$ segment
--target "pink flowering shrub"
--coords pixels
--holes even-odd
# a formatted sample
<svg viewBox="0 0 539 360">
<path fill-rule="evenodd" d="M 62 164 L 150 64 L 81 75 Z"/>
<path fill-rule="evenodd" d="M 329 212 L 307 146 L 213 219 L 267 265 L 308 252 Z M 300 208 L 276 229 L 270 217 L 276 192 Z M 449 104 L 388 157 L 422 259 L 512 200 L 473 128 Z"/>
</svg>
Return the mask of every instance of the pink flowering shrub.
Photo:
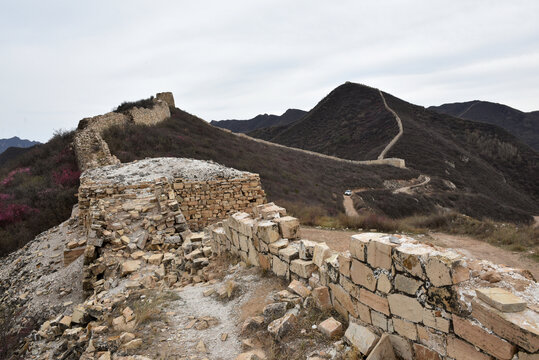
<svg viewBox="0 0 539 360">
<path fill-rule="evenodd" d="M 0 201 L 4 201 L 11 200 L 13 197 L 13 195 L 4 193 L 0 193 Z"/>
<path fill-rule="evenodd" d="M 5 186 L 9 185 L 13 180 L 15 175 L 20 173 L 22 174 L 26 173 L 26 174 L 30 173 L 30 167 L 26 167 L 22 168 L 18 168 L 9 172 L 7 176 L 0 182 L 0 185 Z"/>
<path fill-rule="evenodd" d="M 64 168 L 63 170 L 55 172 L 53 172 L 52 176 L 55 184 L 57 185 L 64 186 L 70 186 L 76 184 L 79 179 L 81 172 L 77 170 L 75 170 L 68 168 Z"/>
<path fill-rule="evenodd" d="M 39 211 L 27 205 L 17 204 L 11 204 L 0 207 L 0 226 L 2 226 L 20 221 L 24 219 L 28 215 L 38 213 Z"/>
</svg>

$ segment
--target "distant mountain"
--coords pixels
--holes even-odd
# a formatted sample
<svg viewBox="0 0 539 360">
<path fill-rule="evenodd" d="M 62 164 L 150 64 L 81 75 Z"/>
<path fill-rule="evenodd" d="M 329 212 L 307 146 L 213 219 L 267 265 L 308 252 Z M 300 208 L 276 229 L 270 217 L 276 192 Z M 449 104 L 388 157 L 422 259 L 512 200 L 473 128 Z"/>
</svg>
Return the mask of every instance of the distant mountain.
<svg viewBox="0 0 539 360">
<path fill-rule="evenodd" d="M 25 139 L 20 139 L 20 138 L 16 136 L 8 139 L 0 139 L 0 153 L 2 153 L 7 149 L 10 147 L 26 148 L 31 147 L 35 145 L 40 144 L 39 142 L 27 140 Z"/>
<path fill-rule="evenodd" d="M 535 150 L 539 152 L 539 111 L 530 112 L 526 113 L 502 104 L 495 103 L 484 101 L 475 100 L 470 102 L 444 104 L 439 106 L 432 106 L 428 108 L 440 113 L 447 114 L 469 120 L 487 123 L 499 126 L 514 135 Z"/>
<path fill-rule="evenodd" d="M 308 112 L 297 109 L 289 109 L 281 115 L 262 114 L 248 120 L 229 120 L 211 121 L 211 125 L 231 130 L 232 132 L 245 133 L 258 129 L 286 125 L 298 120 Z"/>
<path fill-rule="evenodd" d="M 439 206 L 454 209 L 474 217 L 508 218 L 523 211 L 529 214 L 539 213 L 539 185 L 536 181 L 539 175 L 539 155 L 507 131 L 497 126 L 463 119 L 440 113 L 409 103 L 384 92 L 360 84 L 346 83 L 336 88 L 316 105 L 311 111 L 299 120 L 289 125 L 253 131 L 249 135 L 280 144 L 304 149 L 353 160 L 364 160 L 375 159 L 399 131 L 395 117 L 385 107 L 381 93 L 390 107 L 400 117 L 403 127 L 403 135 L 389 151 L 386 157 L 404 158 L 407 166 L 431 177 L 429 197 Z M 373 192 L 364 194 L 363 198 L 374 198 L 388 195 Z M 388 207 L 379 210 L 392 215 L 392 210 Z M 448 191 L 447 184 L 456 186 L 456 191 Z M 419 205 L 421 199 L 414 199 Z"/>
</svg>

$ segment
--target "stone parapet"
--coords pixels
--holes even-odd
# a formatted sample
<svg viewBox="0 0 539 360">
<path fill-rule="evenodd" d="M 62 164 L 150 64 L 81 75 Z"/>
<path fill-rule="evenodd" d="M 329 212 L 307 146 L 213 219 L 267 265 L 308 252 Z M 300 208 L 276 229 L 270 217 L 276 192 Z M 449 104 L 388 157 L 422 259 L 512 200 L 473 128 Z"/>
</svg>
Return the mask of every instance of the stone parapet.
<svg viewBox="0 0 539 360">
<path fill-rule="evenodd" d="M 258 218 L 246 213 L 237 213 L 218 224 L 205 229 L 211 238 L 212 251 L 217 254 L 228 252 L 240 256 L 246 263 L 260 267 L 288 280 L 296 280 L 310 285 L 318 305 L 327 311 L 328 304 L 320 294 L 329 293 L 332 307 L 351 321 L 345 337 L 365 355 L 383 333 L 387 333 L 396 353 L 404 359 L 521 359 L 535 358 L 539 349 L 539 285 L 528 272 L 467 258 L 456 251 L 424 244 L 408 236 L 373 233 L 364 233 L 351 236 L 350 252 L 338 253 L 323 244 L 297 238 L 298 220 L 286 215 L 285 210 L 272 204 L 259 205 L 253 212 Z M 353 335 L 369 333 L 374 340 L 366 346 L 364 337 Z M 496 290 L 481 291 L 485 288 L 501 288 Z M 496 278 L 487 275 L 496 272 Z M 480 292 L 482 299 L 477 296 L 476 289 Z"/>
</svg>

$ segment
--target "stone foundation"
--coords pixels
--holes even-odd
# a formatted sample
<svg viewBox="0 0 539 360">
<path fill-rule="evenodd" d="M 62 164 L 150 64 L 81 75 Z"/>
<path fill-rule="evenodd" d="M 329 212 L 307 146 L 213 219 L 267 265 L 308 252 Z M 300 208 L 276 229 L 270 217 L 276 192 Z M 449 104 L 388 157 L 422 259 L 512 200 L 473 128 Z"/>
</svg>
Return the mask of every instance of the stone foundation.
<svg viewBox="0 0 539 360">
<path fill-rule="evenodd" d="M 349 326 L 344 337 L 366 357 L 383 333 L 387 333 L 396 353 L 404 359 L 536 359 L 539 348 L 539 286 L 529 272 L 497 265 L 488 262 L 468 259 L 454 250 L 425 245 L 408 236 L 373 233 L 365 233 L 352 236 L 349 252 L 337 253 L 324 244 L 297 238 L 299 223 L 295 218 L 286 215 L 286 210 L 272 204 L 257 206 L 253 216 L 246 213 L 237 213 L 222 222 L 206 229 L 211 237 L 212 250 L 218 254 L 226 252 L 239 255 L 246 263 L 260 267 L 288 280 L 298 280 L 311 286 L 316 302 L 321 309 L 331 306 L 349 320 Z M 485 288 L 500 288 L 493 291 L 480 291 Z M 323 294 L 329 294 L 330 304 L 324 298 Z M 498 309 L 509 309 L 521 311 L 505 312 Z M 479 297 L 476 292 L 484 294 Z"/>
</svg>

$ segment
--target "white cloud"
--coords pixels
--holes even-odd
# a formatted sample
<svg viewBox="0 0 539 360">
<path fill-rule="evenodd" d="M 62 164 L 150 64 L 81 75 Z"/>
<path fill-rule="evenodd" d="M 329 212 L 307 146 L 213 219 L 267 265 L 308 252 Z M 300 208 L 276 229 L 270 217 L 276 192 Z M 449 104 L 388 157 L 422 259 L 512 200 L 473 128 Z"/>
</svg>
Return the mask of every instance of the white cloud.
<svg viewBox="0 0 539 360">
<path fill-rule="evenodd" d="M 479 99 L 501 102 L 526 111 L 538 109 L 539 52 L 539 26 L 536 21 L 539 5 L 536 1 L 405 1 L 362 2 L 347 0 L 332 3 L 312 0 L 286 1 L 148 1 L 136 0 L 87 2 L 22 0 L 4 5 L 0 17 L 0 99 L 0 138 L 15 135 L 45 141 L 55 128 L 74 128 L 81 118 L 107 112 L 122 101 L 143 98 L 160 91 L 174 91 L 178 106 L 206 119 L 248 118 L 260 113 L 281 113 L 289 107 L 310 109 L 333 88 L 348 80 L 376 86 L 408 101 L 427 106 L 446 102 Z"/>
</svg>

